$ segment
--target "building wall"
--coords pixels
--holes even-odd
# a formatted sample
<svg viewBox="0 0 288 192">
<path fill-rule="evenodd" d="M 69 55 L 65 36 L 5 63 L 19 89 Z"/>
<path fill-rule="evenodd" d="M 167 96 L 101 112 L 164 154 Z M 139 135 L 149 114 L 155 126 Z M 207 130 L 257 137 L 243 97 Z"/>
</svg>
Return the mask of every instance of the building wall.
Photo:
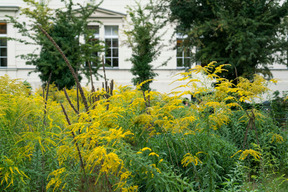
<svg viewBox="0 0 288 192">
<path fill-rule="evenodd" d="M 171 37 L 174 32 L 174 28 L 172 24 L 170 24 L 163 30 L 167 31 L 163 38 L 165 41 L 166 46 L 157 60 L 153 62 L 156 71 L 159 75 L 155 78 L 155 82 L 152 84 L 152 88 L 162 92 L 169 92 L 180 83 L 175 83 L 171 85 L 170 84 L 175 78 L 175 73 L 182 71 L 181 69 L 177 69 L 176 60 L 176 52 L 173 48 L 176 44 L 176 37 Z M 34 66 L 26 65 L 24 61 L 16 55 L 32 53 L 38 46 L 26 45 L 13 41 L 8 41 L 8 67 L 0 67 L 0 75 L 7 74 L 13 78 L 19 78 L 23 80 L 27 80 L 34 88 L 39 87 L 41 83 L 37 73 L 31 73 L 28 77 L 28 73 L 34 69 Z M 118 19 L 106 17 L 108 18 L 97 18 L 105 25 L 119 25 L 119 41 L 120 45 L 119 52 L 119 68 L 107 68 L 106 70 L 108 79 L 114 79 L 117 85 L 127 85 L 131 84 L 132 75 L 129 70 L 132 65 L 128 60 L 131 54 L 131 50 L 124 43 L 126 39 L 123 30 L 128 26 L 125 18 Z M 26 7 L 25 3 L 21 0 L 0 0 L 0 22 L 5 20 L 5 15 L 9 15 L 15 17 L 19 17 L 19 21 L 30 23 L 29 20 L 22 15 L 20 15 L 20 11 L 10 10 L 4 9 L 3 6 L 10 6 Z M 274 64 L 273 67 L 272 72 L 275 77 L 279 79 L 279 84 L 270 87 L 274 90 L 278 89 L 282 91 L 288 90 L 288 71 L 286 66 Z M 112 11 L 125 14 L 127 5 L 131 6 L 135 5 L 135 0 L 104 0 L 100 7 Z M 8 36 L 15 38 L 23 38 L 8 22 L 7 26 Z M 55 8 L 64 7 L 60 0 L 50 0 L 50 7 Z M 75 3 L 86 4 L 84 3 L 89 2 L 92 0 L 74 0 Z M 171 56 L 171 60 L 164 66 L 157 68 L 159 66 Z M 94 80 L 96 85 L 101 86 L 102 79 L 98 81 Z M 100 28 L 100 38 L 103 33 L 104 27 Z M 84 86 L 88 81 L 85 79 L 82 82 Z M 148 2 L 148 0 L 141 0 L 142 3 Z"/>
</svg>

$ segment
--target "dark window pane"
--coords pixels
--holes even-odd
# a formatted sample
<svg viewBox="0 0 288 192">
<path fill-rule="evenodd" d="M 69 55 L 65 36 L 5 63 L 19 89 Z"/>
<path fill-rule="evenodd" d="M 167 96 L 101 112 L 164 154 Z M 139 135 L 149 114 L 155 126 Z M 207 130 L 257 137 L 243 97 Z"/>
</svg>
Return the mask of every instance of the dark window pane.
<svg viewBox="0 0 288 192">
<path fill-rule="evenodd" d="M 0 41 L 0 46 L 7 46 L 7 39 L 1 38 Z"/>
<path fill-rule="evenodd" d="M 105 43 L 107 47 L 111 47 L 111 39 L 107 39 L 106 38 Z"/>
<path fill-rule="evenodd" d="M 7 66 L 7 58 L 0 58 L 0 66 L 5 67 Z"/>
<path fill-rule="evenodd" d="M 113 53 L 113 57 L 118 57 L 118 49 L 112 49 Z"/>
<path fill-rule="evenodd" d="M 98 57 L 98 52 L 93 52 L 92 55 L 93 58 Z"/>
<path fill-rule="evenodd" d="M 188 48 L 184 48 L 184 57 L 190 57 L 190 49 Z"/>
<path fill-rule="evenodd" d="M 106 62 L 105 63 L 107 66 L 111 66 L 111 58 L 106 58 Z"/>
<path fill-rule="evenodd" d="M 114 47 L 118 47 L 118 39 L 113 39 L 113 43 L 112 46 Z"/>
<path fill-rule="evenodd" d="M 183 42 L 183 40 L 181 39 L 177 39 L 177 47 L 181 47 Z"/>
<path fill-rule="evenodd" d="M 85 67 L 89 67 L 89 62 L 91 66 L 91 67 L 96 66 L 97 66 L 97 60 L 95 59 L 91 59 L 90 61 L 86 61 L 85 63 Z"/>
<path fill-rule="evenodd" d="M 190 59 L 189 58 L 185 58 L 184 60 L 184 64 L 185 66 L 189 66 L 190 62 Z"/>
<path fill-rule="evenodd" d="M 182 58 L 177 58 L 177 67 L 183 67 Z"/>
<path fill-rule="evenodd" d="M 119 65 L 118 66 L 119 61 L 118 63 L 118 58 L 114 58 L 113 61 L 113 67 L 118 67 Z"/>
<path fill-rule="evenodd" d="M 97 38 L 91 38 L 90 40 L 89 38 L 89 43 L 92 45 L 98 44 L 99 43 L 99 39 Z"/>
<path fill-rule="evenodd" d="M 7 56 L 7 48 L 1 48 L 0 51 L 0 56 Z"/>
<path fill-rule="evenodd" d="M 99 26 L 89 26 L 87 27 L 89 31 L 90 29 L 93 33 L 94 34 L 98 34 L 99 36 Z"/>
<path fill-rule="evenodd" d="M 5 23 L 0 23 L 0 34 L 7 34 L 7 24 Z"/>
<path fill-rule="evenodd" d="M 182 57 L 182 49 L 181 48 L 177 48 L 177 57 Z"/>
<path fill-rule="evenodd" d="M 111 49 L 109 49 L 111 48 L 107 49 L 105 57 L 106 56 L 107 57 L 111 57 Z"/>
</svg>

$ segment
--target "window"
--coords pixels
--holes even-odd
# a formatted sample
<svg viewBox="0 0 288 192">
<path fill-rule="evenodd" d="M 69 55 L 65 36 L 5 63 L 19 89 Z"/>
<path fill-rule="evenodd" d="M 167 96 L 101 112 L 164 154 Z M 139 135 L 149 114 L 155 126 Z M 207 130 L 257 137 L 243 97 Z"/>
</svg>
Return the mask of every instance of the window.
<svg viewBox="0 0 288 192">
<path fill-rule="evenodd" d="M 118 26 L 105 26 L 105 43 L 107 50 L 105 54 L 105 58 L 104 61 L 107 66 L 116 67 L 120 66 L 119 65 L 119 51 L 118 32 Z"/>
<path fill-rule="evenodd" d="M 0 67 L 7 67 L 7 38 L 6 40 L 7 34 L 7 24 L 5 23 L 0 23 Z"/>
<path fill-rule="evenodd" d="M 177 43 L 176 47 L 177 53 L 176 57 L 177 61 L 177 66 L 178 68 L 185 67 L 189 67 L 191 62 L 191 49 L 189 47 L 185 47 L 183 44 L 185 37 L 178 35 L 177 36 Z"/>
</svg>

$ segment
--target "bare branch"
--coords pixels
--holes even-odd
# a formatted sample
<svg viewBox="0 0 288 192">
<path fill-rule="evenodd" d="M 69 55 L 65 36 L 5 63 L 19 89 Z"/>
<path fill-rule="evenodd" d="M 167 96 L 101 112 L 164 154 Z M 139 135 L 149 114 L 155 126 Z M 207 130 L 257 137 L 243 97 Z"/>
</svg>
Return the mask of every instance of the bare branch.
<svg viewBox="0 0 288 192">
<path fill-rule="evenodd" d="M 69 97 L 65 87 L 63 88 L 65 89 L 63 89 L 68 102 L 72 108 L 75 112 L 77 114 L 79 114 L 79 112 L 75 107 L 71 101 Z"/>
<path fill-rule="evenodd" d="M 59 52 L 63 58 L 68 67 L 74 78 L 76 82 L 78 87 L 79 87 L 80 94 L 82 98 L 86 111 L 87 113 L 89 110 L 89 109 L 86 97 L 85 98 L 84 92 L 82 88 L 79 80 L 78 77 L 75 72 L 73 68 L 65 55 L 61 49 L 54 40 L 42 27 L 38 25 L 39 28 L 45 35 L 53 44 L 55 47 Z"/>
</svg>

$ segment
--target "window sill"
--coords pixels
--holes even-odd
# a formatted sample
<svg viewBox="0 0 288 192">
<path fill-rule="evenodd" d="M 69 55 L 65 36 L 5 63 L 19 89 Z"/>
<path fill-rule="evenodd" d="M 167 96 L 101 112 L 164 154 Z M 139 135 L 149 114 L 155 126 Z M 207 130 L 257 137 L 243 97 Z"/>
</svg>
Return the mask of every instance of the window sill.
<svg viewBox="0 0 288 192">
<path fill-rule="evenodd" d="M 105 67 L 105 70 L 119 70 L 119 67 Z M 99 70 L 103 70 L 103 67 L 100 67 Z"/>
</svg>

